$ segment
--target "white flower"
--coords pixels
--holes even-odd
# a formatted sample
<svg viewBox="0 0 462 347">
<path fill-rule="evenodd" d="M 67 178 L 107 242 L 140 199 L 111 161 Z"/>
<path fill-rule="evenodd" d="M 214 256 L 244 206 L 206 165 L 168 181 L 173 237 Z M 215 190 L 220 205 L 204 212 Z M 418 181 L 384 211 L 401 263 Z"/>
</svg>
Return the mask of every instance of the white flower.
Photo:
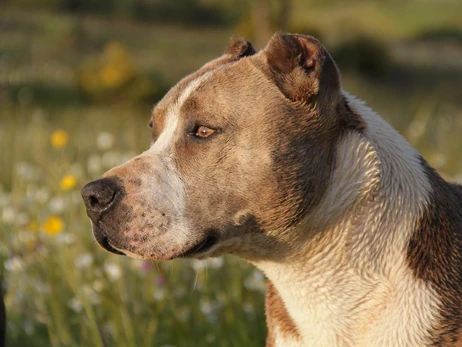
<svg viewBox="0 0 462 347">
<path fill-rule="evenodd" d="M 207 264 L 207 262 L 203 260 L 193 259 L 191 261 L 191 266 L 195 271 L 199 271 L 206 268 Z"/>
<path fill-rule="evenodd" d="M 78 298 L 76 296 L 69 301 L 68 305 L 74 312 L 78 313 L 82 312 L 83 308 L 82 304 Z"/>
<path fill-rule="evenodd" d="M 208 315 L 212 313 L 214 309 L 214 307 L 210 300 L 209 300 L 205 298 L 201 298 L 200 301 L 200 308 L 202 312 L 206 315 Z"/>
<path fill-rule="evenodd" d="M 36 179 L 39 175 L 37 169 L 30 164 L 26 162 L 19 162 L 16 166 L 16 172 L 19 177 L 25 180 L 32 180 Z"/>
<path fill-rule="evenodd" d="M 166 296 L 166 292 L 164 287 L 157 287 L 155 291 L 154 292 L 153 296 L 155 301 L 159 302 L 164 300 Z"/>
<path fill-rule="evenodd" d="M 7 224 L 12 224 L 14 221 L 17 213 L 14 207 L 10 206 L 8 206 L 3 209 L 2 216 L 3 222 Z"/>
<path fill-rule="evenodd" d="M 74 262 L 75 267 L 79 269 L 82 269 L 90 267 L 93 263 L 93 258 L 92 254 L 88 253 L 84 253 L 76 258 Z"/>
<path fill-rule="evenodd" d="M 104 269 L 108 277 L 111 282 L 114 282 L 120 279 L 121 275 L 121 270 L 119 266 L 117 264 L 109 262 L 105 262 L 104 267 Z"/>
<path fill-rule="evenodd" d="M 254 270 L 251 274 L 251 275 L 247 277 L 244 281 L 244 284 L 246 288 L 251 290 L 258 291 L 264 291 L 266 288 L 266 284 L 265 282 L 263 273 L 258 270 Z"/>
<path fill-rule="evenodd" d="M 100 156 L 96 155 L 90 155 L 87 161 L 87 168 L 89 172 L 94 173 L 98 173 L 102 171 L 102 161 Z"/>
<path fill-rule="evenodd" d="M 208 265 L 212 268 L 214 269 L 218 269 L 222 267 L 224 263 L 224 261 L 223 257 L 219 257 L 217 258 L 210 258 L 206 260 Z"/>
<path fill-rule="evenodd" d="M 35 192 L 35 200 L 39 203 L 43 204 L 43 203 L 47 202 L 50 197 L 50 189 L 47 187 L 42 187 Z"/>
<path fill-rule="evenodd" d="M 57 197 L 53 197 L 49 202 L 49 209 L 51 213 L 56 214 L 62 213 L 65 207 L 65 201 L 62 197 L 56 196 Z"/>
<path fill-rule="evenodd" d="M 112 147 L 114 142 L 114 137 L 111 133 L 107 132 L 102 132 L 98 134 L 97 139 L 97 147 L 101 150 L 106 150 Z"/>
<path fill-rule="evenodd" d="M 71 233 L 67 232 L 62 232 L 57 235 L 56 238 L 57 243 L 71 245 L 69 244 L 73 244 L 75 241 L 75 235 Z"/>
<path fill-rule="evenodd" d="M 9 272 L 16 272 L 22 270 L 24 265 L 22 260 L 18 257 L 15 256 L 5 262 L 4 265 L 5 269 Z"/>
</svg>

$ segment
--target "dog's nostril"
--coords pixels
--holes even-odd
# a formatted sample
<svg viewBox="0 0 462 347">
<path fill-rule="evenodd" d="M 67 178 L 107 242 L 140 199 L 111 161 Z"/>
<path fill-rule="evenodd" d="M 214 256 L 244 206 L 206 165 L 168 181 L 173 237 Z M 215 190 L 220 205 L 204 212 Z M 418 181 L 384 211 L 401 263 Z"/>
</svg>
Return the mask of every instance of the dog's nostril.
<svg viewBox="0 0 462 347">
<path fill-rule="evenodd" d="M 99 203 L 98 199 L 94 196 L 90 196 L 89 200 L 91 208 L 92 207 L 94 207 L 99 204 Z"/>
<path fill-rule="evenodd" d="M 86 206 L 88 216 L 93 220 L 98 219 L 102 212 L 112 206 L 114 202 L 116 194 L 120 189 L 118 185 L 112 180 L 105 178 L 94 181 L 84 186 L 81 192 L 82 197 Z"/>
</svg>

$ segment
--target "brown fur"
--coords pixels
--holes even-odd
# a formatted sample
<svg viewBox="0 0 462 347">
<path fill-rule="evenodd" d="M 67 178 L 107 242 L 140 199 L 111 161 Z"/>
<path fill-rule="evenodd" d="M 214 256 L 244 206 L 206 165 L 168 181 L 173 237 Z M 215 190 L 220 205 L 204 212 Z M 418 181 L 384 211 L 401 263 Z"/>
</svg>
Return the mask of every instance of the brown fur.
<svg viewBox="0 0 462 347">
<path fill-rule="evenodd" d="M 300 340 L 300 335 L 296 326 L 286 309 L 284 303 L 278 293 L 277 290 L 271 282 L 268 282 L 268 288 L 265 300 L 265 311 L 267 319 L 268 333 L 268 337 L 266 343 L 266 347 L 271 347 L 276 346 L 275 335 L 277 333 L 284 337 L 293 340 Z"/>
<path fill-rule="evenodd" d="M 407 253 L 409 265 L 414 272 L 416 277 L 434 284 L 442 300 L 442 305 L 440 309 L 441 315 L 440 321 L 435 325 L 435 329 L 432 335 L 434 346 L 453 346 L 454 341 L 460 341 L 462 325 L 462 220 L 461 212 L 462 208 L 462 186 L 446 183 L 422 158 L 422 164 L 434 189 L 430 201 L 417 229 L 410 239 Z"/>
</svg>

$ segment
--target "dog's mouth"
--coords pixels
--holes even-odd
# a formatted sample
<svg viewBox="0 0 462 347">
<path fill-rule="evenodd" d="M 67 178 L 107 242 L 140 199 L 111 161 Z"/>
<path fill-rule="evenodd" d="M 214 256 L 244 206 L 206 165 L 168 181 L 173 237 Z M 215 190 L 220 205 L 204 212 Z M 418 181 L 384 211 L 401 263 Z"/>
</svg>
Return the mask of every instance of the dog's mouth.
<svg viewBox="0 0 462 347">
<path fill-rule="evenodd" d="M 218 241 L 218 236 L 213 233 L 208 234 L 204 239 L 188 250 L 179 255 L 180 258 L 190 257 L 204 253 L 211 249 Z"/>
<path fill-rule="evenodd" d="M 105 235 L 99 242 L 102 247 L 106 250 L 112 253 L 120 255 L 126 255 L 126 254 L 112 246 L 109 242 L 109 240 Z"/>
</svg>

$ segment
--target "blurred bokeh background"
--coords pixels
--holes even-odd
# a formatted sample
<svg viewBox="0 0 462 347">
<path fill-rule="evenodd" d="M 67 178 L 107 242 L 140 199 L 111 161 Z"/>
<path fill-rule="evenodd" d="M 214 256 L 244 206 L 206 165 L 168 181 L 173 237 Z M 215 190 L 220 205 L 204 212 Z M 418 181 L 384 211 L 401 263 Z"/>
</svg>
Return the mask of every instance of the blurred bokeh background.
<svg viewBox="0 0 462 347">
<path fill-rule="evenodd" d="M 244 36 L 261 49 L 272 33 L 278 30 L 310 34 L 322 40 L 341 67 L 345 88 L 363 99 L 395 127 L 448 179 L 462 182 L 462 2 L 458 0 L 272 0 L 40 0 L 0 0 L 0 273 L 8 317 L 8 346 L 263 346 L 266 333 L 263 300 L 266 285 L 262 274 L 238 258 L 228 257 L 205 261 L 181 260 L 165 263 L 149 263 L 111 255 L 100 250 L 93 241 L 79 193 L 81 186 L 148 147 L 150 135 L 147 125 L 152 105 L 179 79 L 221 54 L 231 36 Z"/>
</svg>

